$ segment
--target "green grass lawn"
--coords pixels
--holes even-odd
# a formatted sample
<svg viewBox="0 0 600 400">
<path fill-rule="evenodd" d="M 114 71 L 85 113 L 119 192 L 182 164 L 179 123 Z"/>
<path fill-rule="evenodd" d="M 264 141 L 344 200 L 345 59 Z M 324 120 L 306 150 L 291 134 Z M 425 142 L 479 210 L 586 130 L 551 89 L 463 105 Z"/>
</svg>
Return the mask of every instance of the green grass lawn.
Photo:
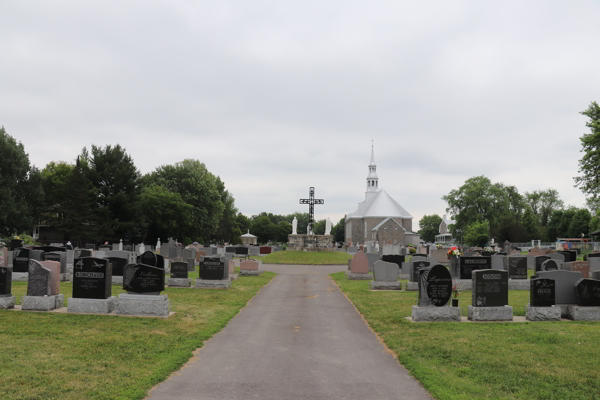
<svg viewBox="0 0 600 400">
<path fill-rule="evenodd" d="M 330 252 L 328 251 L 322 252 L 288 251 L 279 251 L 267 255 L 260 258 L 264 264 L 280 264 L 303 265 L 347 265 L 348 259 L 353 258 L 345 252 Z"/>
<path fill-rule="evenodd" d="M 334 279 L 390 349 L 396 353 L 400 363 L 410 371 L 436 399 L 600 399 L 600 323 L 586 322 L 469 323 L 413 323 L 406 320 L 417 300 L 417 292 L 373 292 L 369 290 L 369 281 L 349 281 L 343 272 L 331 275 Z M 515 315 L 524 315 L 524 305 L 528 303 L 529 291 L 509 291 L 509 302 Z M 461 315 L 467 315 L 467 306 L 471 304 L 471 291 L 463 291 L 460 297 Z"/>
<path fill-rule="evenodd" d="M 163 293 L 168 295 L 175 315 L 165 319 L 27 312 L 0 310 L 0 398 L 4 400 L 27 399 L 107 399 L 143 399 L 150 388 L 165 379 L 184 364 L 196 349 L 203 346 L 203 342 L 222 329 L 275 274 L 265 272 L 259 277 L 239 277 L 229 290 L 211 290 L 167 288 Z M 13 294 L 19 298 L 26 292 L 26 282 L 13 282 Z M 61 291 L 67 299 L 72 293 L 72 283 L 61 283 Z M 123 292 L 119 286 L 113 286 L 113 296 Z"/>
</svg>

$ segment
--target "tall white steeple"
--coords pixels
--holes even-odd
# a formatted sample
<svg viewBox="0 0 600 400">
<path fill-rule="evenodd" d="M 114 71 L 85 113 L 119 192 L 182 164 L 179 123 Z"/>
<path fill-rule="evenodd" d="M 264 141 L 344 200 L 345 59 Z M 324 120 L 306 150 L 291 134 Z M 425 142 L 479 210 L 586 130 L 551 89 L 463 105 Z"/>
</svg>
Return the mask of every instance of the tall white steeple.
<svg viewBox="0 0 600 400">
<path fill-rule="evenodd" d="M 376 164 L 374 158 L 374 153 L 373 140 L 372 142 L 372 146 L 371 159 L 368 168 L 369 168 L 369 172 L 366 179 L 367 181 L 367 188 L 366 193 L 365 200 L 367 200 L 379 191 L 378 184 L 378 177 L 376 171 Z"/>
</svg>

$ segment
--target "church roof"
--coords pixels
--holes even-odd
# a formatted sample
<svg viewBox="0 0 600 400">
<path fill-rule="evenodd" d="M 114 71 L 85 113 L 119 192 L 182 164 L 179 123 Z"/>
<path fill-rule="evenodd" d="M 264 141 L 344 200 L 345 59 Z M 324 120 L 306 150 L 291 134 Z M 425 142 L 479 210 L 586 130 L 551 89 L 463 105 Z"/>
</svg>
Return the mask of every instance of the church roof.
<svg viewBox="0 0 600 400">
<path fill-rule="evenodd" d="M 373 218 L 385 218 L 389 217 L 393 218 L 412 219 L 413 217 L 386 192 L 383 190 L 378 191 L 378 192 L 359 204 L 358 209 L 354 212 L 347 215 L 346 220 L 352 219 Z"/>
</svg>

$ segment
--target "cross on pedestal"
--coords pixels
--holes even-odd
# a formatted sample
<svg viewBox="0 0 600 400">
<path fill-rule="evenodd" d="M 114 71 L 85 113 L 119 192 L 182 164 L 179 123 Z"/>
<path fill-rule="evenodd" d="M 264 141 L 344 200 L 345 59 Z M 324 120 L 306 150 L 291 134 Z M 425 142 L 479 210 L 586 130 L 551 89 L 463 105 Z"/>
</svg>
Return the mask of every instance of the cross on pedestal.
<svg viewBox="0 0 600 400">
<path fill-rule="evenodd" d="M 309 213 L 308 230 L 307 234 L 311 235 L 313 234 L 314 214 L 314 204 L 324 204 L 324 199 L 314 199 L 314 187 L 310 187 L 309 192 L 309 199 L 300 199 L 300 204 L 309 204 Z"/>
</svg>

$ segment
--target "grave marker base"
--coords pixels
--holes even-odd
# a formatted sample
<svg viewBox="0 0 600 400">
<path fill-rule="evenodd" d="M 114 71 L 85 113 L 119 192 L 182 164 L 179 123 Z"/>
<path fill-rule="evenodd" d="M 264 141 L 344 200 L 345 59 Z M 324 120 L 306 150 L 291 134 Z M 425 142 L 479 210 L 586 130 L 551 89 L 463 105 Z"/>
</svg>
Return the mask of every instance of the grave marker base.
<svg viewBox="0 0 600 400">
<path fill-rule="evenodd" d="M 120 294 L 117 301 L 116 314 L 121 315 L 152 316 L 168 316 L 170 306 L 168 298 L 168 295 L 146 295 L 124 294 Z"/>
<path fill-rule="evenodd" d="M 410 282 L 407 282 L 406 290 L 409 291 L 418 291 L 418 282 L 414 282 L 408 281 Z"/>
<path fill-rule="evenodd" d="M 112 312 L 116 307 L 117 298 L 114 296 L 112 296 L 107 299 L 99 299 L 77 298 L 68 298 L 67 312 L 70 313 L 103 314 L 108 314 Z"/>
<path fill-rule="evenodd" d="M 263 272 L 264 271 L 254 270 L 240 270 L 240 276 L 258 276 L 262 274 Z"/>
<path fill-rule="evenodd" d="M 589 306 L 569 305 L 568 308 L 568 318 L 569 318 L 575 321 L 600 321 L 600 307 L 593 306 Z"/>
<path fill-rule="evenodd" d="M 25 295 L 22 299 L 22 310 L 37 311 L 50 311 L 59 308 L 63 307 L 64 301 L 64 294 L 57 294 L 59 295 L 43 296 L 29 296 Z"/>
<path fill-rule="evenodd" d="M 525 307 L 526 320 L 531 321 L 561 321 L 561 308 L 556 306 L 544 307 L 533 307 L 528 304 Z"/>
<path fill-rule="evenodd" d="M 238 278 L 238 274 L 234 274 L 230 273 L 228 276 L 230 280 L 237 280 Z"/>
<path fill-rule="evenodd" d="M 197 277 L 195 287 L 201 289 L 224 289 L 226 290 L 231 287 L 231 279 L 215 280 L 204 280 Z M 259 272 L 257 271 L 251 271 L 254 272 Z"/>
<path fill-rule="evenodd" d="M 347 272 L 346 274 L 348 279 L 351 280 L 373 280 L 373 274 L 371 273 L 355 273 Z"/>
<path fill-rule="evenodd" d="M 385 281 L 372 281 L 371 284 L 371 290 L 402 290 L 401 282 Z"/>
<path fill-rule="evenodd" d="M 472 321 L 512 321 L 513 319 L 512 306 L 488 307 L 474 307 L 470 305 L 468 307 L 468 319 Z"/>
<path fill-rule="evenodd" d="M 414 305 L 412 307 L 412 322 L 461 322 L 460 313 L 460 307 L 452 307 L 444 306 L 440 307 L 430 306 L 422 307 Z"/>
<path fill-rule="evenodd" d="M 14 308 L 15 304 L 15 297 L 13 296 L 8 296 L 4 297 L 0 297 L 0 309 L 10 309 Z"/>
<path fill-rule="evenodd" d="M 167 283 L 169 287 L 190 287 L 190 280 L 187 278 L 169 278 Z"/>
</svg>

